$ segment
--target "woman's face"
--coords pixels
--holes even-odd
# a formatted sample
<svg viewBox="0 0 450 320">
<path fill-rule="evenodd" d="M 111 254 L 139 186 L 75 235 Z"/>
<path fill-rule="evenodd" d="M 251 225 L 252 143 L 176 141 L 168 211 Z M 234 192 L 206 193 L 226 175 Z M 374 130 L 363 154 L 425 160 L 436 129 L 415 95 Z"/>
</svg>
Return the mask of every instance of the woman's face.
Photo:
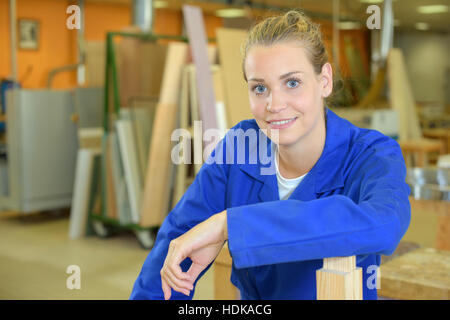
<svg viewBox="0 0 450 320">
<path fill-rule="evenodd" d="M 324 120 L 323 99 L 331 93 L 332 87 L 332 72 L 330 63 L 325 64 L 320 75 L 316 74 L 303 48 L 294 42 L 286 42 L 267 47 L 263 46 L 256 46 L 250 49 L 247 55 L 244 66 L 248 84 L 249 95 L 251 110 L 260 129 L 266 129 L 270 138 L 270 129 L 279 129 L 279 139 L 278 144 L 288 146 L 299 142 L 305 137 L 318 128 L 317 124 Z"/>
</svg>

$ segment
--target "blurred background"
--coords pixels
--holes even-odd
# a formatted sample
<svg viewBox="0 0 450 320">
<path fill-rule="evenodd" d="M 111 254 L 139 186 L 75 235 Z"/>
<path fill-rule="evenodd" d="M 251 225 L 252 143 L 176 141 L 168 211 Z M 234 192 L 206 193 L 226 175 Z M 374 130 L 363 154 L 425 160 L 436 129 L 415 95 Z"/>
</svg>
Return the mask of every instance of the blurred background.
<svg viewBox="0 0 450 320">
<path fill-rule="evenodd" d="M 384 299 L 450 299 L 450 124 L 450 0 L 215 0 L 211 1 L 151 0 L 0 0 L 0 299 L 127 299 L 164 217 L 177 203 L 201 167 L 202 138 L 194 123 L 201 120 L 210 127 L 224 132 L 242 120 L 251 118 L 246 86 L 242 76 L 240 46 L 249 27 L 262 18 L 294 9 L 301 9 L 320 26 L 335 76 L 334 94 L 326 103 L 333 111 L 360 127 L 378 130 L 399 142 L 408 168 L 407 181 L 411 188 L 412 223 L 395 253 L 382 259 L 378 294 Z M 235 288 L 229 283 L 230 256 L 223 253 L 198 284 L 194 299 L 232 299 L 237 297 Z M 172 135 L 173 129 L 183 129 L 181 137 Z M 173 161 L 173 150 L 177 150 L 180 161 Z"/>
</svg>

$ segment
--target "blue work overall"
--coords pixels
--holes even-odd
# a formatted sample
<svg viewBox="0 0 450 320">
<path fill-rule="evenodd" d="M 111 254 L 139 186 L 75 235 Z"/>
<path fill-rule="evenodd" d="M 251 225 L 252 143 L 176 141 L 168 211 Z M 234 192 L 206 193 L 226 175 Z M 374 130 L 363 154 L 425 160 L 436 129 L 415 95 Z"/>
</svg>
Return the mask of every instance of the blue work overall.
<svg viewBox="0 0 450 320">
<path fill-rule="evenodd" d="M 160 272 L 171 241 L 214 214 L 227 210 L 228 245 L 233 261 L 231 281 L 240 290 L 242 299 L 316 299 L 316 270 L 322 267 L 322 258 L 357 255 L 357 265 L 363 270 L 363 299 L 377 299 L 374 273 L 380 262 L 380 254 L 391 255 L 409 226 L 411 214 L 409 199 L 410 189 L 406 182 L 406 167 L 398 142 L 377 131 L 357 127 L 326 108 L 326 139 L 323 151 L 319 159 L 287 200 L 280 200 L 278 190 L 276 174 L 262 174 L 264 166 L 259 157 L 256 163 L 250 161 L 250 155 L 266 142 L 270 153 L 272 143 L 269 138 L 258 135 L 257 146 L 249 145 L 245 163 L 230 163 L 226 161 L 210 161 L 204 164 L 185 194 L 167 216 L 159 231 L 153 248 L 149 254 L 133 287 L 130 299 L 164 299 L 161 283 Z M 210 158 L 222 152 L 224 159 L 230 159 L 230 130 L 211 153 Z M 243 131 L 259 129 L 255 120 L 244 120 L 231 129 Z M 172 299 L 193 299 L 194 289 L 189 297 L 172 290 Z M 180 266 L 187 272 L 191 262 L 187 257 Z M 234 162 L 239 156 L 236 143 L 231 148 L 235 153 Z"/>
</svg>

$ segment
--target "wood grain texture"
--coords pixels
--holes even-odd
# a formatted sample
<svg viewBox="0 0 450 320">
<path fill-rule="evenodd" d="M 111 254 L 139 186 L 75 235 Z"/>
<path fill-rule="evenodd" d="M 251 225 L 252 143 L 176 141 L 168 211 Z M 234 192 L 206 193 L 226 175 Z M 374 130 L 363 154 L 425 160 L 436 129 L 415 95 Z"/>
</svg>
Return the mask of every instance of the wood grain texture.
<svg viewBox="0 0 450 320">
<path fill-rule="evenodd" d="M 156 110 L 152 133 L 142 201 L 140 209 L 141 214 L 140 225 L 145 227 L 160 226 L 169 210 L 171 172 L 173 165 L 171 158 L 171 135 L 176 123 L 176 115 L 178 111 L 179 96 L 183 66 L 185 65 L 188 54 L 188 48 L 185 43 L 171 42 L 168 46 L 168 51 L 164 69 L 163 79 L 159 101 Z"/>
<path fill-rule="evenodd" d="M 139 165 L 137 157 L 137 152 L 131 124 L 131 120 L 117 120 L 116 123 L 117 133 L 119 140 L 121 159 L 123 164 L 125 175 L 125 179 L 127 187 L 130 204 L 133 223 L 139 223 L 140 219 L 140 206 L 142 195 L 142 188 L 139 176 Z"/>
<path fill-rule="evenodd" d="M 135 37 L 123 37 L 120 44 L 118 52 L 118 58 L 119 86 L 121 102 L 121 107 L 128 107 L 131 105 L 133 98 L 140 97 L 147 97 L 152 96 L 156 97 L 160 94 L 163 71 L 166 55 L 167 46 L 147 41 L 143 41 L 139 38 Z M 140 33 L 140 29 L 136 27 L 131 27 L 124 30 L 128 32 Z"/>
<path fill-rule="evenodd" d="M 86 78 L 86 82 L 88 86 L 93 87 L 103 87 L 105 80 L 106 52 L 106 45 L 105 41 L 86 41 L 84 45 L 85 49 L 85 54 Z"/>
<path fill-rule="evenodd" d="M 186 189 L 187 167 L 191 160 L 191 139 L 180 136 L 178 144 L 182 146 L 182 150 L 180 156 L 181 163 L 177 164 L 175 169 L 176 173 L 174 189 L 172 203 L 172 209 L 183 195 Z M 187 67 L 183 67 L 180 101 L 179 124 L 179 128 L 183 129 L 188 130 L 189 126 L 189 87 L 189 76 Z"/>
<path fill-rule="evenodd" d="M 208 56 L 208 48 L 202 12 L 199 7 L 184 5 L 183 8 L 183 14 L 192 54 L 194 64 L 196 68 L 196 78 L 200 116 L 203 123 L 203 132 L 209 129 L 217 129 L 217 123 L 215 103 L 215 96 L 211 71 L 210 59 Z"/>
<path fill-rule="evenodd" d="M 402 51 L 395 48 L 390 50 L 387 61 L 388 67 L 388 76 L 390 92 L 390 99 L 391 107 L 399 113 L 399 136 L 400 140 L 418 139 L 422 138 L 422 134 L 416 109 L 416 103 L 413 96 L 411 87 L 406 68 Z"/>
<path fill-rule="evenodd" d="M 381 268 L 381 287 L 379 293 L 382 296 L 396 299 L 419 300 L 446 300 L 450 299 L 450 252 L 437 250 L 432 248 L 420 248 L 405 254 L 397 258 L 383 264 Z"/>
<path fill-rule="evenodd" d="M 317 297 L 318 300 L 362 300 L 362 268 L 356 268 L 356 260 L 354 256 L 346 257 L 328 258 L 324 259 L 323 268 L 316 271 Z"/>
<path fill-rule="evenodd" d="M 220 62 L 223 74 L 224 101 L 226 106 L 227 113 L 228 125 L 231 127 L 243 120 L 253 118 L 250 108 L 247 85 L 243 76 L 242 65 L 241 46 L 245 39 L 246 35 L 246 31 L 235 29 L 218 28 L 217 31 L 217 37 Z"/>
<path fill-rule="evenodd" d="M 189 87 L 189 100 L 190 108 L 191 122 L 192 134 L 193 138 L 192 142 L 194 146 L 193 160 L 195 173 L 196 175 L 199 171 L 203 162 L 203 141 L 202 143 L 203 132 L 200 119 L 198 101 L 197 87 L 196 76 L 196 69 L 193 64 L 189 64 L 187 68 L 188 69 Z"/>
<path fill-rule="evenodd" d="M 113 219 L 117 219 L 118 216 L 117 211 L 117 205 L 115 197 L 116 193 L 115 186 L 113 178 L 112 155 L 112 142 L 111 135 L 106 136 L 106 178 L 105 176 L 106 182 L 106 206 L 107 210 L 106 215 L 109 218 Z"/>
<path fill-rule="evenodd" d="M 409 197 L 409 201 L 411 206 L 411 223 L 405 235 L 403 236 L 402 241 L 409 241 L 414 242 L 424 247 L 435 248 L 441 250 L 450 250 L 450 202 L 446 201 L 430 200 L 417 200 L 412 197 Z"/>
</svg>

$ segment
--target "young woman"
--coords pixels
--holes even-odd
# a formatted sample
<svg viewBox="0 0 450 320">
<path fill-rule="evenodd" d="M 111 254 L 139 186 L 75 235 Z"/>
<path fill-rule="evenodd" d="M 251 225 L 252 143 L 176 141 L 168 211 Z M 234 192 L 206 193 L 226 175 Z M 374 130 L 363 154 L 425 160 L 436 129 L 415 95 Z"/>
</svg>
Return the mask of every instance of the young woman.
<svg viewBox="0 0 450 320">
<path fill-rule="evenodd" d="M 324 100 L 332 94 L 333 76 L 318 26 L 300 12 L 291 11 L 286 14 L 265 19 L 250 30 L 244 48 L 244 76 L 248 84 L 251 109 L 255 119 L 242 121 L 231 129 L 245 132 L 264 129 L 267 134 L 250 143 L 249 150 L 258 150 L 265 144 L 272 148 L 276 166 L 275 174 L 262 174 L 263 165 L 259 156 L 257 163 L 249 163 L 251 152 L 245 153 L 245 164 L 214 161 L 204 164 L 192 184 L 161 226 L 154 246 L 144 264 L 131 294 L 131 299 L 192 299 L 196 282 L 212 263 L 226 240 L 233 260 L 231 281 L 240 290 L 242 299 L 316 299 L 316 270 L 322 267 L 322 258 L 357 255 L 357 265 L 363 269 L 363 299 L 377 299 L 376 288 L 366 284 L 380 262 L 380 254 L 388 255 L 393 252 L 407 229 L 410 221 L 409 186 L 405 183 L 406 169 L 399 145 L 392 139 L 376 131 L 356 127 L 327 108 Z M 239 156 L 242 152 L 228 132 L 210 156 L 216 156 L 225 150 Z M 279 136 L 272 135 L 270 129 L 276 129 Z"/>
</svg>

